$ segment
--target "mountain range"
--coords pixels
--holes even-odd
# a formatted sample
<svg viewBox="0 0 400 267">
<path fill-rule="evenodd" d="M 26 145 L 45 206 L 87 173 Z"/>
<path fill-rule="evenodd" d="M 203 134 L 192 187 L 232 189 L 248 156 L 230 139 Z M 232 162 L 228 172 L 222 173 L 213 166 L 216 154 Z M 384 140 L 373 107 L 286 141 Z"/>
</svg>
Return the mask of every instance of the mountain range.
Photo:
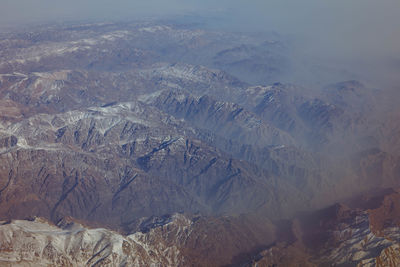
<svg viewBox="0 0 400 267">
<path fill-rule="evenodd" d="M 398 194 L 400 171 L 400 111 L 386 88 L 374 88 L 361 81 L 349 80 L 314 88 L 283 82 L 296 65 L 289 56 L 290 46 L 277 34 L 234 33 L 197 29 L 190 25 L 150 22 L 111 23 L 47 25 L 2 33 L 0 43 L 0 201 L 0 263 L 7 266 L 227 266 L 314 266 L 330 264 L 341 266 L 389 266 L 399 262 L 398 228 Z"/>
</svg>

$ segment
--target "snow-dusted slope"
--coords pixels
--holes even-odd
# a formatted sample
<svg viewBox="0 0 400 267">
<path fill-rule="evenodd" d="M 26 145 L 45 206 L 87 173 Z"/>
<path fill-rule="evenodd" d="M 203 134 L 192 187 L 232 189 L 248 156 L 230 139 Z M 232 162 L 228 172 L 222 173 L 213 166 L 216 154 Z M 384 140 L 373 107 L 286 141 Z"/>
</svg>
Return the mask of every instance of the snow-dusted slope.
<svg viewBox="0 0 400 267">
<path fill-rule="evenodd" d="M 124 236 L 115 232 L 101 228 L 95 229 L 88 229 L 79 224 L 71 223 L 62 228 L 56 226 L 39 217 L 31 221 L 17 220 L 0 225 L 0 265 L 5 266 L 9 265 L 14 266 L 123 266 L 184 266 L 183 257 L 176 246 L 168 246 L 165 240 L 153 230 L 145 234 L 140 233 Z M 179 215 L 175 215 L 169 224 L 161 227 L 183 231 L 190 226 L 190 221 Z M 146 239 L 155 239 L 159 242 L 150 242 Z"/>
</svg>

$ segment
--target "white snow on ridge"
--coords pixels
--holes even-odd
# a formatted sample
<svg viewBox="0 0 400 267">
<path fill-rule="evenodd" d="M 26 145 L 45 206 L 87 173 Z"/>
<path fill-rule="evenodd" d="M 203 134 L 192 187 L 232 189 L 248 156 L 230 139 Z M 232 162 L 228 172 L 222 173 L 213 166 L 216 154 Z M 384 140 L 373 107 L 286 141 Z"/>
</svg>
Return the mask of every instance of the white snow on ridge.
<svg viewBox="0 0 400 267">
<path fill-rule="evenodd" d="M 158 91 L 148 94 L 144 94 L 139 96 L 138 99 L 140 102 L 147 103 L 147 104 L 152 102 L 152 101 L 160 96 L 164 91 L 165 90 L 158 90 Z"/>
<path fill-rule="evenodd" d="M 157 25 L 155 26 L 151 26 L 139 28 L 140 33 L 141 32 L 145 32 L 154 33 L 161 31 L 168 31 L 172 29 L 172 28 L 168 26 L 163 26 Z"/>
<path fill-rule="evenodd" d="M 116 31 L 107 34 L 101 35 L 100 38 L 101 39 L 109 41 L 114 41 L 114 40 L 123 38 L 127 36 L 130 32 L 126 31 Z"/>
<path fill-rule="evenodd" d="M 182 263 L 182 257 L 179 250 L 176 246 L 168 246 L 160 232 L 154 231 L 147 234 L 130 235 L 128 238 L 120 234 L 103 228 L 91 229 L 86 228 L 79 224 L 73 223 L 73 225 L 65 229 L 60 228 L 42 219 L 37 218 L 33 221 L 15 220 L 9 223 L 3 224 L 0 221 L 0 265 L 6 264 L 27 266 L 48 266 L 46 265 L 59 266 L 64 265 L 77 267 L 90 265 L 101 259 L 105 259 L 105 262 L 110 262 L 114 266 L 119 266 L 123 265 L 132 266 L 159 266 L 161 262 L 163 266 L 176 266 Z"/>
</svg>

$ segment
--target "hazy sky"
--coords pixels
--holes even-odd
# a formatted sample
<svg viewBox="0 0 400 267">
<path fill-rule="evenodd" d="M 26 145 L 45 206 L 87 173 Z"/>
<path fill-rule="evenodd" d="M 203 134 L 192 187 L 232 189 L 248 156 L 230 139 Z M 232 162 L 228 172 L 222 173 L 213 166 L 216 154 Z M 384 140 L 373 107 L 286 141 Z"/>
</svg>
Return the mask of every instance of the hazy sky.
<svg viewBox="0 0 400 267">
<path fill-rule="evenodd" d="M 280 32 L 296 34 L 310 38 L 317 37 L 316 41 L 326 44 L 331 43 L 335 46 L 351 47 L 353 41 L 358 45 L 365 40 L 362 49 L 372 49 L 379 45 L 385 51 L 398 51 L 400 36 L 400 0 L 394 0 L 255 0 L 132 0 L 10 0 L 0 0 L 0 24 L 5 25 L 15 23 L 45 22 L 57 19 L 98 19 L 135 18 L 147 16 L 164 16 L 188 13 L 215 16 L 224 14 L 225 24 L 241 30 L 253 29 L 258 30 L 276 30 Z"/>
<path fill-rule="evenodd" d="M 278 32 L 295 36 L 303 43 L 302 52 L 340 60 L 347 59 L 354 61 L 359 61 L 372 68 L 378 68 L 373 62 L 389 61 L 400 70 L 400 0 L 394 0 L 67 0 L 0 0 L 0 25 L 5 26 L 11 24 L 25 24 L 33 22 L 50 22 L 54 20 L 95 19 L 132 19 L 146 17 L 161 17 L 188 14 L 219 18 L 218 23 L 214 19 L 215 27 L 225 27 L 236 30 L 274 30 Z"/>
</svg>

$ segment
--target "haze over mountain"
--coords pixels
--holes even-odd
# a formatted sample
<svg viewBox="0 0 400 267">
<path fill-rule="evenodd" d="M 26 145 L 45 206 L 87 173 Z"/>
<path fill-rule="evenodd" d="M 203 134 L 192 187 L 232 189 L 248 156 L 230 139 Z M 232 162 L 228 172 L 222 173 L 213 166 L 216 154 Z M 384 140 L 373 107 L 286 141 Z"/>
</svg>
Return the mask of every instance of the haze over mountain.
<svg viewBox="0 0 400 267">
<path fill-rule="evenodd" d="M 357 78 L 366 80 L 378 87 L 383 84 L 389 87 L 399 83 L 398 75 L 399 67 L 400 41 L 399 18 L 400 2 L 393 0 L 376 1 L 370 0 L 340 1 L 296 0 L 283 1 L 266 0 L 254 0 L 250 1 L 234 0 L 205 1 L 183 0 L 162 1 L 158 0 L 144 1 L 132 1 L 122 0 L 112 1 L 104 0 L 96 1 L 92 0 L 82 1 L 73 0 L 67 2 L 44 0 L 34 2 L 26 0 L 4 1 L 0 13 L 0 25 L 4 27 L 32 23 L 48 23 L 79 20 L 84 21 L 98 20 L 96 21 L 134 20 L 148 18 L 164 19 L 173 17 L 183 22 L 203 23 L 208 28 L 232 31 L 253 32 L 275 31 L 289 38 L 296 43 L 291 55 L 298 63 L 293 74 L 284 80 L 291 82 L 314 83 L 319 80 L 324 83 Z M 301 71 L 305 63 L 313 66 L 312 73 Z"/>
<path fill-rule="evenodd" d="M 254 2 L 252 6 L 238 2 L 218 2 L 216 11 L 210 12 L 211 3 L 184 2 L 158 3 L 157 11 L 148 6 L 118 1 L 107 11 L 108 2 L 102 1 L 95 5 L 90 0 L 79 7 L 73 0 L 69 9 L 62 4 L 51 3 L 54 13 L 39 11 L 46 1 L 34 6 L 29 2 L 12 2 L 1 12 L 15 13 L 19 6 L 32 7 L 31 13 L 14 17 L 23 24 L 44 16 L 40 25 L 4 27 L 1 33 L 0 48 L 0 265 L 39 265 L 162 266 L 282 266 L 342 264 L 366 266 L 383 262 L 399 262 L 399 228 L 398 189 L 400 185 L 400 116 L 395 79 L 387 78 L 398 70 L 388 62 L 396 61 L 396 37 L 388 37 L 382 31 L 373 38 L 386 38 L 387 44 L 377 48 L 365 28 L 353 37 L 351 33 L 366 19 L 364 10 L 386 11 L 387 21 L 374 25 L 385 27 L 397 3 L 385 1 L 379 6 L 369 1 L 363 2 L 364 9 L 352 13 L 354 21 L 348 27 L 350 15 L 333 4 L 310 1 L 292 3 L 297 9 L 298 15 L 286 4 Z M 325 30 L 323 24 L 310 27 L 311 19 L 289 29 L 301 16 L 316 15 L 314 22 L 330 23 Z M 54 16 L 64 19 L 81 19 L 86 16 L 85 22 L 52 22 Z M 135 20 L 109 21 L 133 14 L 141 14 Z M 4 22 L 13 22 L 10 15 L 2 17 Z M 143 19 L 148 15 L 161 15 L 156 19 Z M 328 41 L 343 38 L 343 44 Z M 357 1 L 347 7 L 354 9 Z"/>
</svg>

